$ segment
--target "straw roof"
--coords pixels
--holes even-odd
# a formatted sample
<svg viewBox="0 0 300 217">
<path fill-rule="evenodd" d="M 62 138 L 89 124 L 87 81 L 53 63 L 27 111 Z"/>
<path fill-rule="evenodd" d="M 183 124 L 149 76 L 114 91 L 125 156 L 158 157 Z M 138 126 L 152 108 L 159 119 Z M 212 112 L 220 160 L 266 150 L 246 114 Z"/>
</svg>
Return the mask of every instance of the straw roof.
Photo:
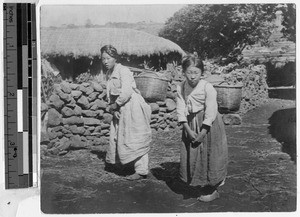
<svg viewBox="0 0 300 217">
<path fill-rule="evenodd" d="M 41 29 L 41 51 L 42 55 L 51 56 L 61 55 L 64 56 L 72 56 L 76 58 L 80 56 L 96 56 L 100 55 L 100 48 L 105 45 L 110 44 L 117 48 L 119 54 L 135 55 L 140 56 L 149 56 L 154 54 L 159 55 L 165 55 L 171 52 L 175 52 L 184 55 L 184 51 L 176 44 L 169 40 L 137 30 L 120 28 L 85 28 L 63 29 L 53 29 L 48 28 L 44 29 Z"/>
</svg>

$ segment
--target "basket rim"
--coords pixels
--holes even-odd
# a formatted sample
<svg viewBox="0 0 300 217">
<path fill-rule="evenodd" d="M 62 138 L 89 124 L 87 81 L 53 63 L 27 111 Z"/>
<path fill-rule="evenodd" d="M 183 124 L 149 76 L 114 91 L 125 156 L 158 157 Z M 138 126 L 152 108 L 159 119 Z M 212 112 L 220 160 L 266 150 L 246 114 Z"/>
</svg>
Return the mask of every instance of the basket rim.
<svg viewBox="0 0 300 217">
<path fill-rule="evenodd" d="M 148 78 L 160 80 L 169 82 L 168 81 L 170 80 L 166 78 L 155 77 L 157 78 L 153 77 L 146 76 L 140 75 L 142 76 L 134 76 L 135 80 L 137 78 Z"/>
<path fill-rule="evenodd" d="M 212 86 L 216 87 L 231 88 L 241 88 L 245 85 L 242 84 L 234 85 L 222 85 L 224 84 L 221 85 L 217 84 Z"/>
</svg>

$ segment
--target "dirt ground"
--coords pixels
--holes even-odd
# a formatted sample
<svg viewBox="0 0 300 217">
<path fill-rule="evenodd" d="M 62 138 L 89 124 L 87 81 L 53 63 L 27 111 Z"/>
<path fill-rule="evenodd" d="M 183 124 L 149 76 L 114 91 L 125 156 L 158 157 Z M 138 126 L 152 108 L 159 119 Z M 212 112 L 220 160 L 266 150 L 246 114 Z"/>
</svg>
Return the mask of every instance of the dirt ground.
<svg viewBox="0 0 300 217">
<path fill-rule="evenodd" d="M 49 156 L 41 160 L 41 208 L 44 213 L 74 214 L 79 213 L 180 213 L 213 212 L 291 212 L 296 210 L 296 198 L 297 194 L 296 183 L 296 116 L 295 101 L 287 100 L 270 100 L 269 102 L 258 108 L 247 113 L 242 119 L 242 124 L 237 126 L 226 126 L 229 149 L 229 159 L 228 174 L 225 185 L 219 188 L 220 197 L 214 201 L 207 203 L 197 201 L 195 191 L 179 184 L 176 180 L 179 168 L 179 150 L 181 133 L 179 128 L 168 132 L 154 132 L 150 156 L 150 163 L 151 173 L 147 179 L 136 181 L 127 181 L 122 174 L 108 173 L 104 169 L 105 150 L 98 149 L 92 150 L 74 150 L 63 156 Z"/>
</svg>

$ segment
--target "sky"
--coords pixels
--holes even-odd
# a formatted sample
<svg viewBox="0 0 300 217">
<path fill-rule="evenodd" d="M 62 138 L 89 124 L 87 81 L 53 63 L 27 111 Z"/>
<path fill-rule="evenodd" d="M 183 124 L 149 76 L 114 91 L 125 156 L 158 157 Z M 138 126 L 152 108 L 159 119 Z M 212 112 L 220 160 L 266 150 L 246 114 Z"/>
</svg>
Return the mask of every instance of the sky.
<svg viewBox="0 0 300 217">
<path fill-rule="evenodd" d="M 136 5 L 42 5 L 40 13 L 42 27 L 56 26 L 60 26 L 66 24 L 84 25 L 89 18 L 93 24 L 103 25 L 108 22 L 123 22 L 134 23 L 142 21 L 149 22 L 156 22 L 163 23 L 177 11 L 186 5 L 173 4 L 157 5 L 159 4 L 145 5 L 140 5 L 134 4 Z"/>
</svg>

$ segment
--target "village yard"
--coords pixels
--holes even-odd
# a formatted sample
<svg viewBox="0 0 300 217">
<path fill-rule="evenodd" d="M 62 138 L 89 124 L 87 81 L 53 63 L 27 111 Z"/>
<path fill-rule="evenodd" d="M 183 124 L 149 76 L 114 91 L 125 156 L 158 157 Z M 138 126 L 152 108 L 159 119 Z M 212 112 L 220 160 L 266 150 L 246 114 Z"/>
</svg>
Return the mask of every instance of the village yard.
<svg viewBox="0 0 300 217">
<path fill-rule="evenodd" d="M 73 214 L 78 213 L 158 213 L 233 212 L 292 212 L 296 210 L 296 138 L 295 134 L 296 118 L 295 101 L 289 100 L 269 99 L 267 103 L 245 114 L 242 118 L 242 125 L 226 126 L 229 149 L 229 159 L 228 174 L 225 185 L 219 188 L 220 198 L 210 203 L 197 202 L 194 190 L 186 188 L 176 181 L 179 168 L 179 152 L 181 132 L 179 128 L 165 132 L 153 132 L 153 140 L 150 155 L 150 166 L 151 172 L 146 180 L 132 181 L 125 180 L 123 174 L 108 173 L 104 169 L 105 149 L 84 149 L 71 151 L 63 156 L 45 156 L 41 161 L 41 210 L 45 213 Z"/>
</svg>

